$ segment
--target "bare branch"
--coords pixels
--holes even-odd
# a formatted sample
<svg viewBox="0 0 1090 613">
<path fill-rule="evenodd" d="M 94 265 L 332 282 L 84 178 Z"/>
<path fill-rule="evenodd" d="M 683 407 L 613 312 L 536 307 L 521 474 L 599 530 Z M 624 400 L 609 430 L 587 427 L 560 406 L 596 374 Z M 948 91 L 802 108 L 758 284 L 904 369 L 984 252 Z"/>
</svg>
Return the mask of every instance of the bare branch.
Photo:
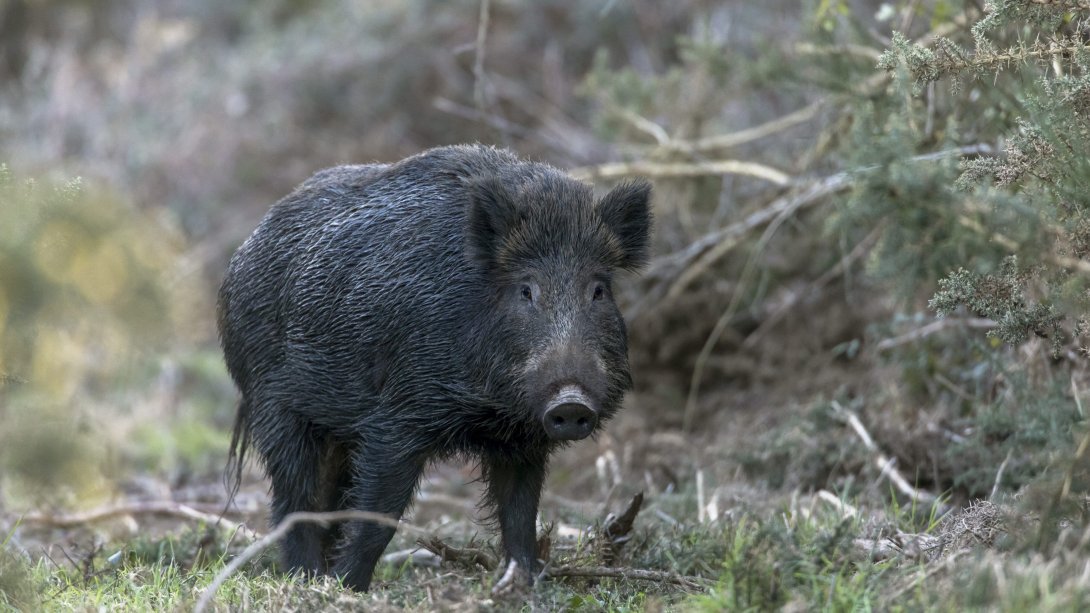
<svg viewBox="0 0 1090 613">
<path fill-rule="evenodd" d="M 818 101 L 782 117 L 755 126 L 731 133 L 711 136 L 692 141 L 675 141 L 668 144 L 668 148 L 689 153 L 704 152 L 735 147 L 770 136 L 794 126 L 805 122 L 815 117 L 823 105 L 823 101 Z"/>
<path fill-rule="evenodd" d="M 341 511 L 320 513 L 308 512 L 297 512 L 289 514 L 283 518 L 276 528 L 250 545 L 220 571 L 202 594 L 194 609 L 195 613 L 201 613 L 207 610 L 219 588 L 236 572 L 249 561 L 284 537 L 298 523 L 316 523 L 320 525 L 350 521 L 359 521 L 370 522 L 399 529 L 426 536 L 431 536 L 430 532 L 410 524 L 404 523 L 385 514 L 358 510 Z"/>
<path fill-rule="evenodd" d="M 519 567 L 515 559 L 510 559 L 504 573 L 494 585 L 491 591 L 492 595 L 499 595 L 513 589 L 516 585 L 519 574 Z"/>
<path fill-rule="evenodd" d="M 832 406 L 836 416 L 843 420 L 853 430 L 863 443 L 867 450 L 875 454 L 874 463 L 880 470 L 880 475 L 888 479 L 901 492 L 912 499 L 936 506 L 941 514 L 946 512 L 947 507 L 939 497 L 925 490 L 915 487 L 908 482 L 895 468 L 896 460 L 885 455 L 878 447 L 874 440 L 856 415 L 834 400 Z"/>
<path fill-rule="evenodd" d="M 186 504 L 173 501 L 144 501 L 113 505 L 87 511 L 56 515 L 37 512 L 28 514 L 22 517 L 21 524 L 36 524 L 55 527 L 71 527 L 113 519 L 120 516 L 143 515 L 163 515 L 183 518 L 204 522 L 210 525 L 218 525 L 229 531 L 240 531 L 252 537 L 254 533 L 241 524 L 225 519 L 218 514 L 221 509 L 219 505 L 208 505 Z M 207 510 L 201 510 L 202 505 Z"/>
<path fill-rule="evenodd" d="M 490 21 L 490 0 L 481 0 L 479 11 L 478 27 L 475 47 L 476 51 L 473 70 L 474 76 L 474 97 L 477 108 L 483 114 L 487 114 L 487 102 L 485 94 L 485 80 L 486 76 L 484 67 L 488 26 Z"/>
<path fill-rule="evenodd" d="M 962 326 L 971 328 L 990 329 L 996 327 L 996 322 L 990 319 L 980 318 L 948 318 L 938 320 L 899 336 L 882 340 L 875 346 L 875 350 L 879 352 L 886 351 L 895 347 L 920 340 L 948 328 Z"/>
<path fill-rule="evenodd" d="M 718 160 L 714 161 L 680 162 L 666 162 L 636 161 L 624 163 L 608 163 L 597 166 L 577 168 L 570 171 L 571 175 L 578 179 L 586 180 L 616 178 L 634 175 L 638 175 L 650 178 L 677 178 L 732 174 L 759 178 L 777 185 L 787 185 L 792 181 L 791 177 L 782 171 L 759 163 L 736 160 Z"/>
<path fill-rule="evenodd" d="M 671 143 L 671 138 L 664 128 L 658 124 L 630 110 L 621 108 L 613 110 L 619 116 L 631 124 L 635 128 L 652 136 L 660 146 L 667 146 Z"/>
<path fill-rule="evenodd" d="M 426 538 L 417 539 L 417 542 L 420 546 L 438 556 L 442 562 L 450 562 L 471 568 L 479 566 L 487 570 L 495 570 L 498 566 L 498 562 L 495 557 L 483 549 L 475 548 L 462 548 L 451 546 L 437 536 L 430 536 Z"/>
</svg>

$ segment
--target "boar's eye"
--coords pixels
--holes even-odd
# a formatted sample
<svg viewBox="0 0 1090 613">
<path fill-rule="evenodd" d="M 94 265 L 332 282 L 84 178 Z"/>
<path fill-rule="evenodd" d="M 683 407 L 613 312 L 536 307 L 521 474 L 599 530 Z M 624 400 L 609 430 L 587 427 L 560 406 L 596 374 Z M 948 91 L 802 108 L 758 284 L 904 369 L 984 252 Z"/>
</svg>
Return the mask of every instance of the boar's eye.
<svg viewBox="0 0 1090 613">
<path fill-rule="evenodd" d="M 521 296 L 524 301 L 532 302 L 533 298 L 533 293 L 529 285 L 522 285 L 520 291 Z"/>
<path fill-rule="evenodd" d="M 605 296 L 605 292 L 604 287 L 600 284 L 595 284 L 593 291 L 592 300 L 597 301 L 602 300 Z"/>
</svg>

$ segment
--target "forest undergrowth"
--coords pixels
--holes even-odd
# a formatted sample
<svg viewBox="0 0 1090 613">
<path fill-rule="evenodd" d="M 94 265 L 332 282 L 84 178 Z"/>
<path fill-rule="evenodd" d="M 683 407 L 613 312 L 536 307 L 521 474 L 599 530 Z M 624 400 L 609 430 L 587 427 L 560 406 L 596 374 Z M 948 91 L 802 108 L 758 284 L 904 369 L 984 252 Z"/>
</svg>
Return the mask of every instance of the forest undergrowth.
<svg viewBox="0 0 1090 613">
<path fill-rule="evenodd" d="M 1080 610 L 1090 606 L 1090 430 L 1087 426 L 1087 308 L 1090 261 L 1090 6 L 1081 0 L 847 2 L 838 0 L 749 4 L 636 0 L 599 7 L 565 0 L 353 3 L 334 0 L 219 3 L 145 0 L 0 2 L 0 127 L 0 607 L 17 610 L 161 609 L 268 610 Z M 644 274 L 619 280 L 636 388 L 604 434 L 557 455 L 542 504 L 539 544 L 546 566 L 533 590 L 505 585 L 493 530 L 480 520 L 475 467 L 455 462 L 433 466 L 367 594 L 347 593 L 332 579 L 302 580 L 281 573 L 266 520 L 267 487 L 254 465 L 230 507 L 221 478 L 236 398 L 215 340 L 213 295 L 226 259 L 271 202 L 323 165 L 399 158 L 431 145 L 488 141 L 555 164 L 604 189 L 624 177 L 642 175 L 655 182 L 655 252 Z"/>
</svg>

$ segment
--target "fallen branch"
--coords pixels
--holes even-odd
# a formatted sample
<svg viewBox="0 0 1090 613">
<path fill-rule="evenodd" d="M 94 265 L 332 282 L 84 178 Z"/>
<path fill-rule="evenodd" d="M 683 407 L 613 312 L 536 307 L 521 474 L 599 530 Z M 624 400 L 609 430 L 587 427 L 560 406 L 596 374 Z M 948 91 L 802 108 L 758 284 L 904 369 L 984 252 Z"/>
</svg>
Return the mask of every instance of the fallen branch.
<svg viewBox="0 0 1090 613">
<path fill-rule="evenodd" d="M 518 592 L 525 592 L 528 588 L 529 582 L 519 582 L 517 578 L 528 576 L 529 571 L 522 569 L 513 558 L 507 564 L 505 571 L 498 581 L 493 586 L 491 592 L 494 596 L 498 596 Z"/>
<path fill-rule="evenodd" d="M 641 161 L 602 164 L 597 166 L 576 168 L 570 171 L 571 175 L 578 179 L 587 180 L 602 178 L 615 178 L 636 175 L 652 178 L 680 178 L 731 174 L 755 177 L 781 186 L 789 184 L 792 180 L 789 175 L 772 167 L 754 162 L 735 160 L 717 160 L 715 161 L 680 162 L 663 162 Z"/>
<path fill-rule="evenodd" d="M 816 116 L 823 105 L 823 101 L 818 101 L 782 117 L 748 128 L 735 132 L 707 137 L 692 141 L 672 141 L 665 144 L 666 148 L 689 153 L 703 152 L 734 147 L 767 137 L 809 120 Z"/>
<path fill-rule="evenodd" d="M 895 347 L 920 340 L 950 327 L 962 326 L 971 328 L 988 329 L 995 327 L 996 322 L 990 319 L 978 318 L 949 318 L 938 320 L 899 336 L 882 340 L 874 348 L 879 352 L 886 351 Z"/>
<path fill-rule="evenodd" d="M 706 581 L 698 577 L 682 575 L 673 572 L 613 567 L 568 567 L 551 568 L 546 575 L 552 578 L 571 577 L 589 578 L 598 577 L 606 577 L 645 581 L 652 581 L 677 585 L 687 589 L 696 590 L 704 589 Z"/>
<path fill-rule="evenodd" d="M 476 548 L 462 548 L 451 546 L 436 536 L 418 539 L 417 544 L 439 557 L 440 562 L 452 562 L 468 568 L 480 567 L 490 571 L 498 568 L 498 562 L 496 558 L 486 551 Z"/>
<path fill-rule="evenodd" d="M 644 497 L 642 491 L 633 497 L 629 505 L 621 515 L 615 516 L 611 513 L 605 519 L 601 532 L 606 547 L 603 552 L 603 558 L 606 563 L 613 563 L 616 559 L 624 545 L 630 540 L 635 519 L 641 509 Z"/>
<path fill-rule="evenodd" d="M 874 463 L 880 470 L 880 476 L 886 478 L 901 492 L 913 500 L 918 500 L 937 507 L 939 515 L 945 514 L 948 508 L 937 495 L 913 486 L 895 469 L 896 459 L 885 455 L 878 447 L 874 440 L 856 415 L 834 400 L 832 404 L 835 415 L 849 425 L 863 443 L 867 450 L 875 454 Z"/>
<path fill-rule="evenodd" d="M 830 492 L 824 489 L 817 492 L 816 497 L 834 507 L 846 519 L 855 519 L 859 514 L 858 510 L 852 505 L 842 500 Z"/>
<path fill-rule="evenodd" d="M 221 570 L 201 595 L 194 609 L 195 613 L 201 613 L 207 610 L 219 588 L 236 572 L 245 564 L 284 537 L 298 523 L 314 523 L 324 526 L 334 523 L 350 521 L 361 521 L 374 523 L 426 536 L 431 536 L 430 532 L 421 528 L 401 522 L 385 514 L 358 510 L 341 511 L 320 513 L 308 512 L 297 512 L 289 514 L 283 518 L 276 528 L 250 545 Z"/>
<path fill-rule="evenodd" d="M 230 531 L 241 531 L 253 537 L 254 533 L 241 524 L 225 519 L 217 513 L 223 509 L 218 505 L 185 504 L 173 501 L 143 501 L 113 505 L 87 511 L 56 515 L 34 512 L 21 517 L 21 524 L 34 524 L 53 527 L 70 527 L 114 519 L 121 516 L 144 515 L 163 515 L 190 519 L 220 526 Z"/>
<path fill-rule="evenodd" d="M 849 176 L 845 173 L 840 173 L 816 182 L 799 192 L 777 199 L 767 206 L 749 215 L 741 221 L 705 235 L 680 252 L 665 257 L 654 263 L 649 274 L 653 274 L 660 268 L 672 269 L 667 275 L 674 280 L 666 292 L 665 300 L 669 301 L 679 296 L 693 281 L 738 244 L 741 238 L 753 230 L 819 202 L 826 196 L 849 186 Z"/>
<path fill-rule="evenodd" d="M 1010 449 L 1006 455 L 1005 459 L 1000 465 L 994 481 L 993 486 L 987 499 L 989 501 L 994 501 L 999 491 L 999 489 L 1002 483 L 1003 476 L 1012 457 L 1013 449 Z"/>
</svg>

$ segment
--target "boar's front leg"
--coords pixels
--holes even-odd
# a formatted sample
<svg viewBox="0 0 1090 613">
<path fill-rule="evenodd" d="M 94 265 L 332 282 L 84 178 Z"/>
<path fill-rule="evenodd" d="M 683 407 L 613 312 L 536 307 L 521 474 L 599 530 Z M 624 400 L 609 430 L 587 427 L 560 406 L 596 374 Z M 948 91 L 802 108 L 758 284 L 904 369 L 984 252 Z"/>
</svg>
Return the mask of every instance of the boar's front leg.
<svg viewBox="0 0 1090 613">
<path fill-rule="evenodd" d="M 398 520 L 409 505 L 424 467 L 424 461 L 414 455 L 396 452 L 398 445 L 371 444 L 359 447 L 353 459 L 352 485 L 347 496 L 348 508 L 384 514 Z M 353 522 L 346 532 L 352 535 L 346 540 L 333 572 L 342 579 L 344 585 L 358 591 L 368 591 L 374 570 L 382 553 L 396 532 L 394 527 L 373 522 Z"/>
<path fill-rule="evenodd" d="M 536 523 L 539 501 L 546 470 L 546 458 L 544 454 L 529 457 L 513 456 L 505 454 L 487 454 L 483 463 L 484 477 L 487 484 L 487 500 L 494 508 L 501 532 L 504 550 L 508 561 L 514 561 L 527 581 L 532 584 L 537 567 L 537 552 Z"/>
</svg>

